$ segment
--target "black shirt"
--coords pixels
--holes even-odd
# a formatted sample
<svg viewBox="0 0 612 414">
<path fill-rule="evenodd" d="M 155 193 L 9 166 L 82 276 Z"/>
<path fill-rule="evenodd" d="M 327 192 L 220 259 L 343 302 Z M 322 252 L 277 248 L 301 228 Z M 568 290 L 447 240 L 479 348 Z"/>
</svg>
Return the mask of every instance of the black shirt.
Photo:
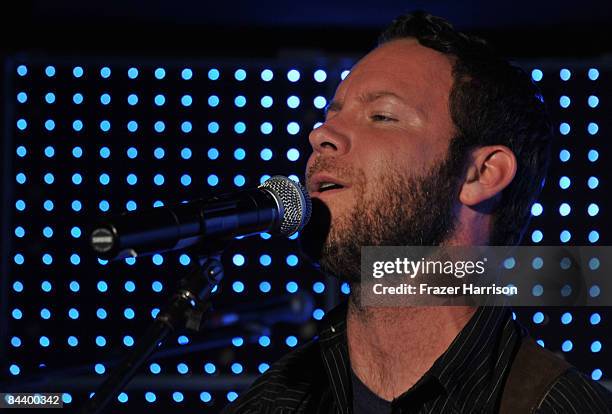
<svg viewBox="0 0 612 414">
<path fill-rule="evenodd" d="M 370 404 L 386 411 L 370 411 L 377 413 L 497 413 L 504 384 L 516 350 L 525 331 L 513 320 L 509 309 L 501 307 L 480 307 L 449 347 L 435 362 L 427 373 L 411 388 L 386 406 L 384 400 L 371 398 L 373 393 L 351 373 L 346 333 L 346 302 L 331 311 L 322 322 L 318 337 L 280 359 L 233 403 L 226 408 L 226 413 L 355 413 Z M 538 413 L 610 413 L 610 392 L 572 368 L 555 381 L 539 405 Z M 363 395 L 354 397 L 356 391 Z"/>
</svg>

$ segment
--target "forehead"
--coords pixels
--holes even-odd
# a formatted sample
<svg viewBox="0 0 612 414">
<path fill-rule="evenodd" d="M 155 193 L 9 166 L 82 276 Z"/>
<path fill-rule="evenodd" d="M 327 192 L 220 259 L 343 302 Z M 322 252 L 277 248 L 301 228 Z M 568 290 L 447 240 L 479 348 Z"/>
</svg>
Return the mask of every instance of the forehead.
<svg viewBox="0 0 612 414">
<path fill-rule="evenodd" d="M 420 45 L 415 38 L 395 40 L 381 45 L 362 58 L 352 69 L 348 77 L 339 85 L 336 95 L 336 99 L 342 99 L 346 95 L 353 93 L 362 94 L 372 90 L 387 90 L 402 96 L 421 109 L 428 110 L 441 105 L 447 106 L 449 93 L 453 83 L 451 62 L 449 58 L 441 53 Z"/>
</svg>

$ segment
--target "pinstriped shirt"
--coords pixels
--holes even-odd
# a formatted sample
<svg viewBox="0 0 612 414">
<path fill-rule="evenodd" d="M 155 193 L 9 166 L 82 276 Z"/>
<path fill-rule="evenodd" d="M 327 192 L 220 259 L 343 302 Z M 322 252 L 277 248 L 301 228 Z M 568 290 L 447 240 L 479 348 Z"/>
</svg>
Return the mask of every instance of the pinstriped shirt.
<svg viewBox="0 0 612 414">
<path fill-rule="evenodd" d="M 480 307 L 449 347 L 436 361 L 425 375 L 411 388 L 390 403 L 390 412 L 398 413 L 498 413 L 502 391 L 516 351 L 525 332 L 512 318 L 510 310 L 502 307 Z M 333 310 L 323 320 L 317 337 L 279 360 L 232 404 L 226 407 L 225 413 L 332 413 L 353 414 L 353 389 L 346 333 L 346 302 Z M 600 385 L 588 379 L 572 367 L 554 382 L 538 405 L 537 413 L 612 413 L 610 406 L 610 394 Z"/>
</svg>

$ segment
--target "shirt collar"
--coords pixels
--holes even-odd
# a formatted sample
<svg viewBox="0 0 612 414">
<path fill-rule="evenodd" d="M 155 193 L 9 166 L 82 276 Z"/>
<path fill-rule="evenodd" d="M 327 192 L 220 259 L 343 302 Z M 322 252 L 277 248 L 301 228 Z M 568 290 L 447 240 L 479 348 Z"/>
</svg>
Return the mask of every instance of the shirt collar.
<svg viewBox="0 0 612 414">
<path fill-rule="evenodd" d="M 494 390 L 500 386 L 511 357 L 514 346 L 518 343 L 519 337 L 512 322 L 511 311 L 506 307 L 480 307 L 447 349 L 434 363 L 430 369 L 416 385 L 395 400 L 394 404 L 403 405 L 413 401 L 413 391 L 424 385 L 431 386 L 432 379 L 451 399 L 449 403 L 460 409 L 468 396 L 463 390 L 462 386 L 472 380 L 469 375 L 484 363 L 489 368 L 485 378 L 477 378 L 490 386 L 486 394 L 491 395 Z M 338 411 L 348 413 L 352 404 L 352 397 L 348 348 L 346 332 L 346 324 L 347 302 L 345 301 L 326 314 L 319 326 L 319 339 L 323 361 L 337 406 L 342 408 Z M 470 406 L 476 411 L 489 402 L 485 397 L 477 401 L 478 406 Z"/>
</svg>

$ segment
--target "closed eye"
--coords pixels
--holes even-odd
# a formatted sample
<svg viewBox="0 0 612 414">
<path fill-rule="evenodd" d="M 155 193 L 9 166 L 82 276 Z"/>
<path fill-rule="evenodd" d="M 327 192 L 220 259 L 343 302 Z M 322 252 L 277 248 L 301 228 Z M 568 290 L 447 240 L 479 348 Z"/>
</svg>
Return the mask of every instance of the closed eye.
<svg viewBox="0 0 612 414">
<path fill-rule="evenodd" d="M 372 121 L 379 122 L 395 122 L 398 120 L 385 115 L 379 114 L 375 114 L 370 117 L 370 118 Z"/>
</svg>

